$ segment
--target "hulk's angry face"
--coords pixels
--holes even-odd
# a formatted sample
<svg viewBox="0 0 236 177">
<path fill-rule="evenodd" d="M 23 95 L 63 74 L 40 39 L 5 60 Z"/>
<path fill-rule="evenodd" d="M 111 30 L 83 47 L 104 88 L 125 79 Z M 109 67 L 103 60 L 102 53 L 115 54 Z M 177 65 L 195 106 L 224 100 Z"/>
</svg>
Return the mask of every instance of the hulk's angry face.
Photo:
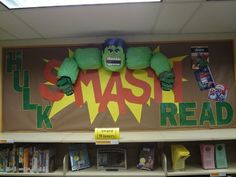
<svg viewBox="0 0 236 177">
<path fill-rule="evenodd" d="M 104 49 L 102 61 L 103 66 L 106 70 L 111 71 L 118 71 L 122 69 L 124 67 L 125 63 L 125 55 L 124 51 L 122 47 L 113 45 L 110 45 L 105 48 Z"/>
</svg>

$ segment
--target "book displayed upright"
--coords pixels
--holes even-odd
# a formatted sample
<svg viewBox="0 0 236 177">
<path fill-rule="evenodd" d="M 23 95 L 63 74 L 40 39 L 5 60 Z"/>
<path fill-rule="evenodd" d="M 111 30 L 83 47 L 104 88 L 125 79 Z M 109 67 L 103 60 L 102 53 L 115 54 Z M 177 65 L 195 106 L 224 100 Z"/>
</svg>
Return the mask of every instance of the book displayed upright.
<svg viewBox="0 0 236 177">
<path fill-rule="evenodd" d="M 212 144 L 200 144 L 200 148 L 201 156 L 202 167 L 205 169 L 215 169 L 215 164 L 214 151 L 215 153 L 214 149 L 214 145 Z"/>
<path fill-rule="evenodd" d="M 138 169 L 149 170 L 149 171 L 154 169 L 155 157 L 155 148 L 153 147 L 143 147 L 140 152 L 139 157 L 139 162 L 137 166 Z"/>
<path fill-rule="evenodd" d="M 71 167 L 72 172 L 73 171 L 75 171 L 83 169 L 90 167 L 90 162 L 87 146 L 86 144 L 78 144 L 80 145 L 75 145 L 69 148 L 69 155 Z"/>
<path fill-rule="evenodd" d="M 228 165 L 226 151 L 225 144 L 223 143 L 218 143 L 220 144 L 216 144 L 215 147 L 215 154 L 216 168 L 220 168 L 218 169 L 224 168 L 228 168 Z"/>
</svg>

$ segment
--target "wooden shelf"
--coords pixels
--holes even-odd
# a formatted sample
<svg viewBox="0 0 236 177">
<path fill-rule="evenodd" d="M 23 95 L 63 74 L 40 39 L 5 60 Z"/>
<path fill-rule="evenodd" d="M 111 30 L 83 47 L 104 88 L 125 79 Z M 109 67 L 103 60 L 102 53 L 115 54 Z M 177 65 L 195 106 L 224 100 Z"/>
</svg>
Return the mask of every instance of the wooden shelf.
<svg viewBox="0 0 236 177">
<path fill-rule="evenodd" d="M 186 169 L 183 171 L 169 171 L 167 172 L 168 176 L 183 176 L 200 175 L 207 175 L 219 173 L 230 174 L 236 174 L 236 164 L 234 163 L 235 164 L 230 164 L 228 169 L 216 169 L 206 170 L 204 169 L 200 166 L 186 166 Z"/>
<path fill-rule="evenodd" d="M 126 170 L 113 171 L 97 170 L 97 169 L 94 165 L 93 167 L 86 169 L 78 171 L 72 172 L 73 171 L 69 171 L 64 175 L 67 176 L 95 176 L 110 176 L 114 177 L 119 176 L 128 177 L 132 177 L 143 176 L 147 177 L 148 176 L 163 177 L 165 176 L 164 171 L 160 168 L 157 169 L 153 171 L 150 171 L 140 170 L 135 167 L 129 168 Z"/>
<path fill-rule="evenodd" d="M 63 172 L 62 168 L 60 168 L 54 171 L 55 172 L 45 173 L 4 173 L 0 172 L 0 176 L 48 176 L 52 177 L 50 176 L 56 176 L 54 177 L 59 176 L 57 177 L 62 176 L 63 176 Z"/>
<path fill-rule="evenodd" d="M 121 130 L 120 141 L 121 143 L 124 142 L 132 143 L 137 142 L 172 142 L 189 141 L 222 140 L 236 140 L 236 129 L 230 128 L 232 129 L 221 129 L 195 130 L 173 131 L 142 131 L 122 132 Z M 3 144 L 4 141 L 10 141 L 22 143 L 80 143 L 94 143 L 94 132 L 69 132 L 65 133 L 57 132 L 28 133 L 22 133 L 18 132 L 14 133 L 9 132 L 0 133 L 0 140 Z"/>
</svg>

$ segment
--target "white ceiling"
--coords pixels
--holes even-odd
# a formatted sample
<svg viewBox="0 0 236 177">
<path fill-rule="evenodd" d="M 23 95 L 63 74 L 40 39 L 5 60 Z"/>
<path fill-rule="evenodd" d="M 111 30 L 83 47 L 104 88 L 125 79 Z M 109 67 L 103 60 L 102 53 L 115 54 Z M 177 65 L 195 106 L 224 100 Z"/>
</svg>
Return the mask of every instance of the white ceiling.
<svg viewBox="0 0 236 177">
<path fill-rule="evenodd" d="M 106 5 L 90 6 L 62 7 L 43 8 L 27 9 L 9 10 L 0 3 L 0 40 L 38 39 L 53 38 L 80 37 L 84 37 L 108 35 L 157 34 L 178 34 L 201 33 L 236 33 L 236 1 L 228 1 L 226 0 L 218 2 L 213 1 L 209 2 L 205 0 L 163 0 L 163 3 L 129 4 Z"/>
</svg>

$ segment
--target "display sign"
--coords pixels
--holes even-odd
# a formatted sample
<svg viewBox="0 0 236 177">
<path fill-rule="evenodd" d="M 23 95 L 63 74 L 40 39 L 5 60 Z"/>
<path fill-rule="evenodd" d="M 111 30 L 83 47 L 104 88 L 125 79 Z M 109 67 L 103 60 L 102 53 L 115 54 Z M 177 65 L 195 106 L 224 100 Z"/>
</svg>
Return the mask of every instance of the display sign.
<svg viewBox="0 0 236 177">
<path fill-rule="evenodd" d="M 0 144 L 8 144 L 16 142 L 12 139 L 7 139 L 5 140 L 0 140 Z"/>
<path fill-rule="evenodd" d="M 95 142 L 97 145 L 102 144 L 100 145 L 119 144 L 120 135 L 120 131 L 119 128 L 95 128 Z"/>
</svg>

